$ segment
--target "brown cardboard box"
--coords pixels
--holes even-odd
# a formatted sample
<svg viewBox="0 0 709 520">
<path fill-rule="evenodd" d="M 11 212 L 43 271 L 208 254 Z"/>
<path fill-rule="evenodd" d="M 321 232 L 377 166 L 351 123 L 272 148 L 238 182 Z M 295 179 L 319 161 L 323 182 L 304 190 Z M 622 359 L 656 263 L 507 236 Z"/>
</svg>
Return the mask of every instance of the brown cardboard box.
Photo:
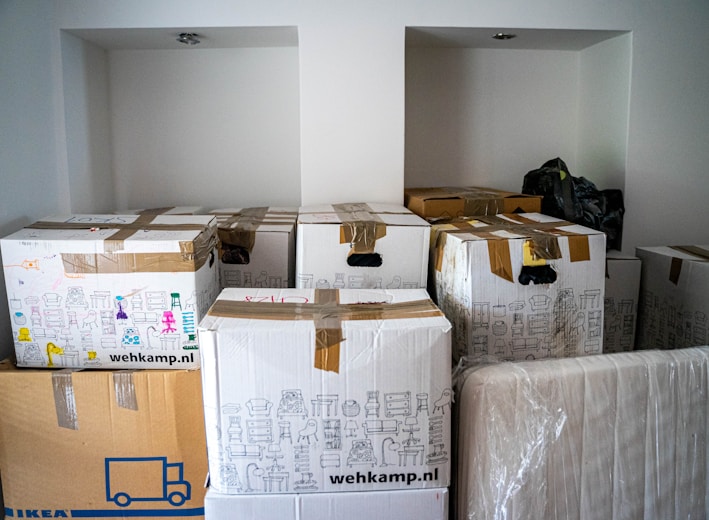
<svg viewBox="0 0 709 520">
<path fill-rule="evenodd" d="M 147 516 L 203 518 L 207 463 L 200 370 L 91 371 L 19 369 L 6 360 L 0 364 L 0 470 L 7 518 L 55 517 L 85 517 Z"/>
<path fill-rule="evenodd" d="M 428 188 L 405 188 L 405 206 L 418 215 L 427 219 L 450 218 L 465 216 L 471 216 L 490 215 L 502 213 L 528 213 L 541 212 L 542 196 L 528 195 L 489 188 L 475 187 L 432 187 Z"/>
</svg>

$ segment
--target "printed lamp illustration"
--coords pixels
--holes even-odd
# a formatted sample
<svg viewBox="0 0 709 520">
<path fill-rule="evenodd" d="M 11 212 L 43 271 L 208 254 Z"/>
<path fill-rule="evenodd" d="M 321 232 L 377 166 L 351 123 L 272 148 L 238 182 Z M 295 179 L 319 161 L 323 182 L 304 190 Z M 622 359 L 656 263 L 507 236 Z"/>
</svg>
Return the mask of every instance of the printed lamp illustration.
<svg viewBox="0 0 709 520">
<path fill-rule="evenodd" d="M 106 497 L 107 501 L 112 502 L 121 507 L 127 507 L 134 501 L 165 501 L 176 507 L 182 505 L 191 498 L 191 487 L 189 482 L 184 479 L 184 467 L 182 462 L 168 463 L 166 457 L 139 457 L 135 458 L 105 458 Z"/>
</svg>

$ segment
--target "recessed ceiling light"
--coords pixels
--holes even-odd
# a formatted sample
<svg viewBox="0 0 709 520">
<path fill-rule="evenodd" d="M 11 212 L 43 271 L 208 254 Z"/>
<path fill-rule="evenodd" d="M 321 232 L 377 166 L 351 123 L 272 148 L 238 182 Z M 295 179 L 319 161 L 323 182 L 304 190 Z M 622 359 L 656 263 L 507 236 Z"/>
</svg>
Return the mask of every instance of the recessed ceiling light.
<svg viewBox="0 0 709 520">
<path fill-rule="evenodd" d="M 198 34 L 189 32 L 184 32 L 186 33 L 181 33 L 177 39 L 178 42 L 189 45 L 196 45 L 200 43 L 200 40 L 196 37 L 200 36 Z"/>
<path fill-rule="evenodd" d="M 500 40 L 507 40 L 515 38 L 517 35 L 512 33 L 498 32 L 492 36 L 493 39 Z"/>
</svg>

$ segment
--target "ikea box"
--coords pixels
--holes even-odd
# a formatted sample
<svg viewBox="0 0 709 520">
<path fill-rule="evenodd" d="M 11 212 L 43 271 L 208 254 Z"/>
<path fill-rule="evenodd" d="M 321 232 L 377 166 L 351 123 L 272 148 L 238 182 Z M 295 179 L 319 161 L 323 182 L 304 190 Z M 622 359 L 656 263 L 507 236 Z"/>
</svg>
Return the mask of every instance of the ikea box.
<svg viewBox="0 0 709 520">
<path fill-rule="evenodd" d="M 469 216 L 492 215 L 502 213 L 526 213 L 541 212 L 541 196 L 524 194 L 483 187 L 425 187 L 423 188 L 408 188 L 404 189 L 405 206 L 418 215 L 427 219 L 452 218 Z"/>
<path fill-rule="evenodd" d="M 291 288 L 295 286 L 295 234 L 297 214 L 297 208 L 261 207 L 248 208 L 218 209 L 209 213 L 216 215 L 218 220 L 220 287 L 246 287 Z"/>
<path fill-rule="evenodd" d="M 640 247 L 636 248 L 636 254 L 642 261 L 642 268 L 636 348 L 677 348 L 702 345 L 709 343 L 709 336 L 707 332 L 709 311 L 709 244 L 698 246 L 674 246 Z"/>
<path fill-rule="evenodd" d="M 345 204 L 305 206 L 299 209 L 296 246 L 296 288 L 379 288 L 384 289 L 413 288 L 425 288 L 427 280 L 429 238 L 430 226 L 426 221 L 403 206 L 384 204 Z"/>
<path fill-rule="evenodd" d="M 26 367 L 150 368 L 186 368 L 199 366 L 196 325 L 219 293 L 216 257 L 216 218 L 212 216 L 134 215 L 72 215 L 45 218 L 0 240 L 17 364 Z"/>
<path fill-rule="evenodd" d="M 609 250 L 606 254 L 606 269 L 604 311 L 604 329 L 603 352 L 607 353 L 629 351 L 634 349 L 641 270 L 641 260 L 634 256 L 625 254 L 615 250 Z"/>
<path fill-rule="evenodd" d="M 449 483 L 450 465 L 451 370 L 450 323 L 422 289 L 380 290 L 233 289 L 224 289 L 199 326 L 206 428 L 210 470 L 210 485 L 217 493 L 240 494 L 338 492 L 447 487 Z"/>
<path fill-rule="evenodd" d="M 205 520 L 230 520 L 234 518 L 269 520 L 359 520 L 363 519 L 374 520 L 410 519 L 431 520 L 448 520 L 448 488 L 432 488 L 430 489 L 378 491 L 349 493 L 285 494 L 264 496 L 220 494 L 208 489 L 205 499 Z"/>
<path fill-rule="evenodd" d="M 6 518 L 60 517 L 69 518 L 138 517 L 202 518 L 207 466 L 200 370 L 83 371 L 16 368 L 6 360 L 0 365 L 0 461 Z"/>
<path fill-rule="evenodd" d="M 453 351 L 455 357 L 493 354 L 501 359 L 516 360 L 575 356 L 602 352 L 605 276 L 605 236 L 602 232 L 537 213 L 484 216 L 464 223 L 436 226 L 434 289 L 438 304 L 453 324 Z"/>
</svg>

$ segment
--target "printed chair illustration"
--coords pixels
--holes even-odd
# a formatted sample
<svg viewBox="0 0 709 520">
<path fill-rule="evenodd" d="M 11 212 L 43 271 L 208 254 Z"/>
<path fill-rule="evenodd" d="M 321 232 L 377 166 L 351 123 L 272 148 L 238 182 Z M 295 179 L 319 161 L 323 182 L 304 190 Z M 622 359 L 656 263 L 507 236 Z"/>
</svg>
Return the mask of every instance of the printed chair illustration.
<svg viewBox="0 0 709 520">
<path fill-rule="evenodd" d="M 313 419 L 309 419 L 306 423 L 305 427 L 299 431 L 298 438 L 298 443 L 302 443 L 304 439 L 309 445 L 311 442 L 311 440 L 317 441 L 317 422 Z"/>
<path fill-rule="evenodd" d="M 254 398 L 246 402 L 246 406 L 249 412 L 250 416 L 269 416 L 272 404 L 268 399 L 262 398 Z"/>
</svg>

